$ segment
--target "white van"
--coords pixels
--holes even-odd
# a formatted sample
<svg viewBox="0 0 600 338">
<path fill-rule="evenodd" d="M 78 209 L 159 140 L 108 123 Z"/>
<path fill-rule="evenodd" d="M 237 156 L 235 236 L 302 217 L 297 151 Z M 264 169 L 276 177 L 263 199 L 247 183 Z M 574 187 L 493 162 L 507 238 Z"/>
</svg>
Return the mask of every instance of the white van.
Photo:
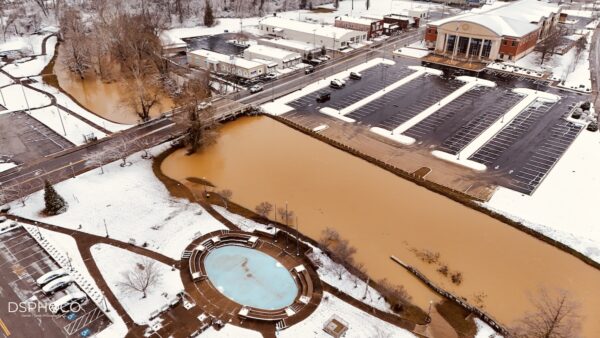
<svg viewBox="0 0 600 338">
<path fill-rule="evenodd" d="M 42 286 L 42 290 L 45 294 L 50 295 L 66 287 L 74 282 L 73 278 L 71 276 L 67 275 L 56 279 L 50 282 L 43 287 Z"/>
<path fill-rule="evenodd" d="M 49 308 L 52 313 L 55 314 L 66 312 L 78 307 L 72 307 L 72 305 L 76 303 L 82 305 L 87 299 L 87 295 L 80 291 L 75 291 L 77 292 L 70 293 L 60 298 L 54 302 L 49 305 Z"/>
<path fill-rule="evenodd" d="M 17 222 L 13 221 L 8 221 L 10 222 L 6 222 L 0 223 L 0 234 L 2 234 L 13 230 L 19 227 L 20 226 Z"/>
<path fill-rule="evenodd" d="M 58 278 L 68 275 L 68 274 L 64 269 L 60 268 L 53 271 L 51 271 L 43 275 L 36 280 L 36 282 L 40 287 Z"/>
</svg>

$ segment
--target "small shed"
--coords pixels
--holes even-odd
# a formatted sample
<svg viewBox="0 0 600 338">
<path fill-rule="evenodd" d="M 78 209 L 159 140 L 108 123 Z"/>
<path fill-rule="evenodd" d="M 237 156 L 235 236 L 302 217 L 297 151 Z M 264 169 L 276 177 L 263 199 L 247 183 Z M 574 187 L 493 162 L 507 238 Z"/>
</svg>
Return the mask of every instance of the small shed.
<svg viewBox="0 0 600 338">
<path fill-rule="evenodd" d="M 324 331 L 333 337 L 338 338 L 345 336 L 346 332 L 348 331 L 349 327 L 348 323 L 340 317 L 336 315 L 332 315 L 325 323 L 323 329 Z"/>
</svg>

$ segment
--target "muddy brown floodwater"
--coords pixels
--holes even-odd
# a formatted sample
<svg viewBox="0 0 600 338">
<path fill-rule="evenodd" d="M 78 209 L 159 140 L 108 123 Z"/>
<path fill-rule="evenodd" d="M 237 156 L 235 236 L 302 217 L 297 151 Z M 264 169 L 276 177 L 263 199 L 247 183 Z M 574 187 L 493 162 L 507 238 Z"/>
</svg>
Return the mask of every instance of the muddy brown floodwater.
<svg viewBox="0 0 600 338">
<path fill-rule="evenodd" d="M 58 85 L 63 91 L 67 93 L 88 110 L 108 120 L 119 123 L 128 124 L 134 124 L 138 122 L 139 118 L 132 109 L 123 104 L 129 92 L 127 84 L 123 81 L 107 83 L 103 82 L 92 73 L 83 80 L 68 70 L 64 63 L 64 50 L 63 45 L 59 45 L 57 57 L 53 67 L 53 73 L 56 77 L 56 81 L 45 77 L 48 83 L 54 86 Z M 160 105 L 155 107 L 151 111 L 151 116 L 155 117 L 160 115 L 160 113 L 172 109 L 173 103 L 169 97 L 165 96 L 161 96 L 160 101 Z"/>
<path fill-rule="evenodd" d="M 484 214 L 471 209 L 392 174 L 367 162 L 336 149 L 266 117 L 242 118 L 225 125 L 217 144 L 194 156 L 185 156 L 184 151 L 177 151 L 163 162 L 162 169 L 168 176 L 183 181 L 189 176 L 203 177 L 222 188 L 233 190 L 233 200 L 252 210 L 262 200 L 282 206 L 286 201 L 299 218 L 300 231 L 317 240 L 325 227 L 334 227 L 358 249 L 357 260 L 365 264 L 372 279 L 384 278 L 405 286 L 416 304 L 425 309 L 429 301 L 439 298 L 388 258 L 393 255 L 416 267 L 437 283 L 474 303 L 475 295 L 483 295 L 484 308 L 504 324 L 509 324 L 531 307 L 527 296 L 542 287 L 550 289 L 560 288 L 569 290 L 581 305 L 585 338 L 600 338 L 600 272 L 572 256 Z M 426 249 L 440 253 L 440 259 L 453 271 L 462 271 L 464 281 L 458 287 L 438 272 L 436 264 L 428 264 L 418 258 L 410 248 Z"/>
</svg>

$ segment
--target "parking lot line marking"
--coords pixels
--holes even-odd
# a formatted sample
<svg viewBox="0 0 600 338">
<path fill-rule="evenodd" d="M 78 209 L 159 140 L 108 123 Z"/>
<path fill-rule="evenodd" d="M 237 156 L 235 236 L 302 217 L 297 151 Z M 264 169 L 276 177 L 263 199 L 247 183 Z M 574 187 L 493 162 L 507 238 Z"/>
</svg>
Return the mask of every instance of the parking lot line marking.
<svg viewBox="0 0 600 338">
<path fill-rule="evenodd" d="M 5 324 L 1 318 L 0 319 L 0 326 L 4 332 L 7 337 L 11 335 L 11 332 L 10 332 Z"/>
</svg>

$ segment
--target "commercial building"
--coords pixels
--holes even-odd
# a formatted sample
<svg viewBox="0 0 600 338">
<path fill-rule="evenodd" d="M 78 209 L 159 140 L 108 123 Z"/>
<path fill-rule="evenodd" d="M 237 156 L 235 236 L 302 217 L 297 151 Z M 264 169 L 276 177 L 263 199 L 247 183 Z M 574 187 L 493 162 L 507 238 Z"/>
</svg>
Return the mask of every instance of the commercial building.
<svg viewBox="0 0 600 338">
<path fill-rule="evenodd" d="M 259 45 L 263 45 L 272 47 L 293 52 L 300 54 L 303 58 L 307 58 L 309 54 L 313 56 L 317 55 L 321 53 L 321 47 L 313 45 L 312 43 L 308 43 L 299 41 L 283 39 L 279 38 L 275 38 L 273 39 L 260 39 L 257 41 Z"/>
<path fill-rule="evenodd" d="M 538 43 L 554 32 L 561 16 L 561 7 L 556 4 L 547 3 L 535 0 L 522 0 L 487 10 L 483 9 L 476 12 L 471 12 L 429 23 L 425 33 L 425 40 L 429 48 L 434 50 L 435 54 L 461 60 L 475 60 L 485 62 L 497 60 L 517 60 L 532 51 Z"/>
<path fill-rule="evenodd" d="M 304 42 L 310 44 L 320 46 L 324 46 L 329 49 L 335 50 L 339 50 L 353 44 L 367 40 L 367 32 L 357 31 L 326 25 L 317 24 L 271 16 L 263 19 L 259 23 L 259 29 L 262 34 L 277 37 Z"/>
<path fill-rule="evenodd" d="M 298 53 L 267 46 L 263 45 L 252 45 L 244 50 L 244 58 L 248 60 L 259 59 L 273 62 L 277 64 L 277 68 L 288 68 L 298 64 L 301 62 L 302 56 Z"/>
<path fill-rule="evenodd" d="M 267 72 L 265 64 L 248 60 L 234 56 L 227 55 L 214 52 L 207 50 L 201 49 L 193 51 L 187 53 L 187 61 L 190 66 L 206 70 L 209 70 L 216 73 L 221 73 L 233 75 L 246 79 L 252 79 L 266 74 Z"/>
<path fill-rule="evenodd" d="M 335 18 L 335 27 L 350 29 L 351 30 L 367 32 L 367 39 L 371 39 L 375 37 L 381 36 L 383 33 L 383 19 L 354 18 L 347 16 L 340 16 Z"/>
</svg>

